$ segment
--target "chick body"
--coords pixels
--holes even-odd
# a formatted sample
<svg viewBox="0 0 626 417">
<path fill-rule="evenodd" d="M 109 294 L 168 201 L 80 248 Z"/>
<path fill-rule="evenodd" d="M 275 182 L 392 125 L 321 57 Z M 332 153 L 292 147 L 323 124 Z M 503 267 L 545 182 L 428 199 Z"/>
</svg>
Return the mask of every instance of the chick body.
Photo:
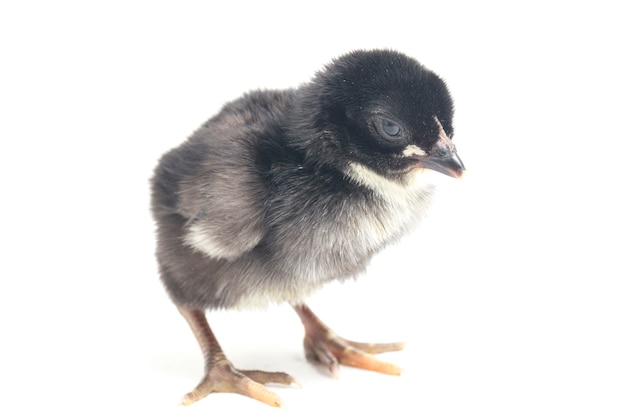
<svg viewBox="0 0 626 417">
<path fill-rule="evenodd" d="M 205 360 L 205 374 L 199 384 L 182 399 L 186 406 L 213 392 L 236 392 L 277 407 L 282 404 L 277 395 L 263 386 L 268 383 L 291 385 L 297 381 L 286 373 L 236 369 L 226 357 L 208 323 L 204 309 L 261 307 L 271 303 L 290 302 L 305 327 L 304 347 L 307 358 L 323 364 L 336 377 L 340 363 L 392 375 L 400 375 L 399 367 L 376 359 L 373 354 L 403 349 L 403 343 L 374 344 L 353 342 L 337 335 L 310 310 L 303 301 L 310 293 L 329 281 L 347 279 L 362 273 L 373 255 L 417 225 L 426 213 L 434 188 L 429 174 L 436 171 L 459 178 L 465 169 L 452 142 L 452 101 L 443 81 L 416 61 L 398 52 L 384 51 L 355 51 L 332 62 L 309 82 L 296 89 L 252 92 L 226 105 L 183 144 L 163 155 L 152 181 L 152 207 L 157 226 L 157 257 L 162 281 L 198 341 Z"/>
<path fill-rule="evenodd" d="M 201 309 L 258 307 L 273 303 L 300 301 L 326 282 L 354 277 L 364 270 L 372 255 L 416 225 L 424 214 L 433 190 L 432 183 L 423 180 L 423 171 L 417 168 L 403 183 L 388 179 L 360 163 L 351 161 L 341 168 L 310 159 L 291 140 L 288 126 L 298 90 L 253 92 L 225 106 L 217 116 L 208 121 L 186 142 L 163 157 L 155 175 L 153 205 L 158 222 L 158 255 L 162 279 L 175 304 Z"/>
</svg>

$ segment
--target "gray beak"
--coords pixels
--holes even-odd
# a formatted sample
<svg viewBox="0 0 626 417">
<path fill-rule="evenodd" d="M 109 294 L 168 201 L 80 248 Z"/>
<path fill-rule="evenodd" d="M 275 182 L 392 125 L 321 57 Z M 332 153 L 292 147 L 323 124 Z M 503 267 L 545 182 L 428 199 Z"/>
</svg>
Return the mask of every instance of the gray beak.
<svg viewBox="0 0 626 417">
<path fill-rule="evenodd" d="M 419 158 L 418 166 L 436 171 L 455 178 L 461 178 L 465 170 L 464 164 L 457 154 L 455 146 L 448 137 L 439 121 L 435 118 L 436 121 L 439 126 L 439 136 L 437 141 L 433 146 L 429 155 Z"/>
</svg>

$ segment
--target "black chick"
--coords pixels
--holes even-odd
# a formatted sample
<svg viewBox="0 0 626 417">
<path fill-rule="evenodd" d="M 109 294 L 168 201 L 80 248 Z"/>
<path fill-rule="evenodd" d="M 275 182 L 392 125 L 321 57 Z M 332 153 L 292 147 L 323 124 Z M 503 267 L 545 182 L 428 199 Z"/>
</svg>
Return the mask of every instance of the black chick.
<svg viewBox="0 0 626 417">
<path fill-rule="evenodd" d="M 354 51 L 331 62 L 308 83 L 296 89 L 252 92 L 224 106 L 221 112 L 201 126 L 186 142 L 162 156 L 152 181 L 152 206 L 158 229 L 157 255 L 161 278 L 171 298 L 190 325 L 204 354 L 206 373 L 200 384 L 183 398 L 183 404 L 190 404 L 212 392 L 237 392 L 272 405 L 281 405 L 277 396 L 262 385 L 269 382 L 290 384 L 296 381 L 285 373 L 236 370 L 226 358 L 206 320 L 205 309 L 238 308 L 290 302 L 305 326 L 305 349 L 308 359 L 321 361 L 336 375 L 339 363 L 396 375 L 400 369 L 373 357 L 372 353 L 401 349 L 403 344 L 362 344 L 339 338 L 314 315 L 302 300 L 328 281 L 350 279 L 363 271 L 373 255 L 420 222 L 435 190 L 424 171 L 433 170 L 459 178 L 465 169 L 450 140 L 452 136 L 453 103 L 443 80 L 415 60 L 392 50 Z"/>
</svg>

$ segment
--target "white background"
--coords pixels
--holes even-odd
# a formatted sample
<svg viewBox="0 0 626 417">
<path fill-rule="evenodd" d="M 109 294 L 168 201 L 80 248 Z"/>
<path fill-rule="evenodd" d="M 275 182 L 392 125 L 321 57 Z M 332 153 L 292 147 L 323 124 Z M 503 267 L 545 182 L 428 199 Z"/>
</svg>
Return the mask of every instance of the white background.
<svg viewBox="0 0 626 417">
<path fill-rule="evenodd" d="M 614 2 L 410 2 L 249 2 L 220 6 L 187 2 L 64 2 L 3 2 L 0 8 L 0 169 L 2 274 L 0 284 L 0 415 L 69 415 L 328 415 L 373 413 L 428 416 L 626 416 L 626 359 L 624 151 L 624 21 Z M 286 403 L 281 411 L 238 395 L 215 394 L 190 407 L 177 406 L 178 400 L 200 380 L 203 364 L 194 338 L 168 299 L 157 278 L 152 220 L 149 211 L 148 180 L 160 154 L 181 142 L 226 102 L 251 89 L 297 87 L 332 58 L 357 48 L 392 47 L 415 57 L 447 80 L 457 105 L 455 141 L 469 172 L 463 181 L 441 178 L 441 194 L 426 225 L 373 261 L 370 270 L 356 282 L 326 287 L 310 300 L 311 307 L 341 335 L 362 341 L 407 341 L 406 350 L 383 357 L 405 368 L 403 377 L 391 377 L 343 367 L 338 382 L 306 362 L 300 345 L 303 332 L 296 315 L 285 305 L 258 312 L 212 312 L 208 317 L 228 356 L 238 367 L 288 371 L 302 383 L 303 389 L 272 387 Z"/>
</svg>

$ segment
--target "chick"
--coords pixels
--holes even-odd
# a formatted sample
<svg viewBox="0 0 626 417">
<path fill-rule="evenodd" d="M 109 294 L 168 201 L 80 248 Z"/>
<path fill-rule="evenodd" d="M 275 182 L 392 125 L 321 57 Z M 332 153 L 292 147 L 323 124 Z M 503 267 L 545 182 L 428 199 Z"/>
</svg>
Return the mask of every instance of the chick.
<svg viewBox="0 0 626 417">
<path fill-rule="evenodd" d="M 152 180 L 152 208 L 157 227 L 157 256 L 162 282 L 197 339 L 205 359 L 205 376 L 195 389 L 184 396 L 182 404 L 190 404 L 212 392 L 236 392 L 278 407 L 280 398 L 263 385 L 267 383 L 294 384 L 292 376 L 279 372 L 237 370 L 225 356 L 207 322 L 205 310 L 258 307 L 274 303 L 290 302 L 304 324 L 306 358 L 322 362 L 336 376 L 339 363 L 389 374 L 400 374 L 397 367 L 374 358 L 373 353 L 402 349 L 403 344 L 362 344 L 337 337 L 304 303 L 305 298 L 327 282 L 352 278 L 363 272 L 372 256 L 419 224 L 427 210 L 435 188 L 425 171 L 430 169 L 454 177 L 461 177 L 465 169 L 452 142 L 453 101 L 443 80 L 410 57 L 391 50 L 352 51 L 330 63 L 309 82 L 296 89 L 251 92 L 225 105 L 219 113 L 201 126 L 186 142 L 162 156 Z"/>
</svg>

